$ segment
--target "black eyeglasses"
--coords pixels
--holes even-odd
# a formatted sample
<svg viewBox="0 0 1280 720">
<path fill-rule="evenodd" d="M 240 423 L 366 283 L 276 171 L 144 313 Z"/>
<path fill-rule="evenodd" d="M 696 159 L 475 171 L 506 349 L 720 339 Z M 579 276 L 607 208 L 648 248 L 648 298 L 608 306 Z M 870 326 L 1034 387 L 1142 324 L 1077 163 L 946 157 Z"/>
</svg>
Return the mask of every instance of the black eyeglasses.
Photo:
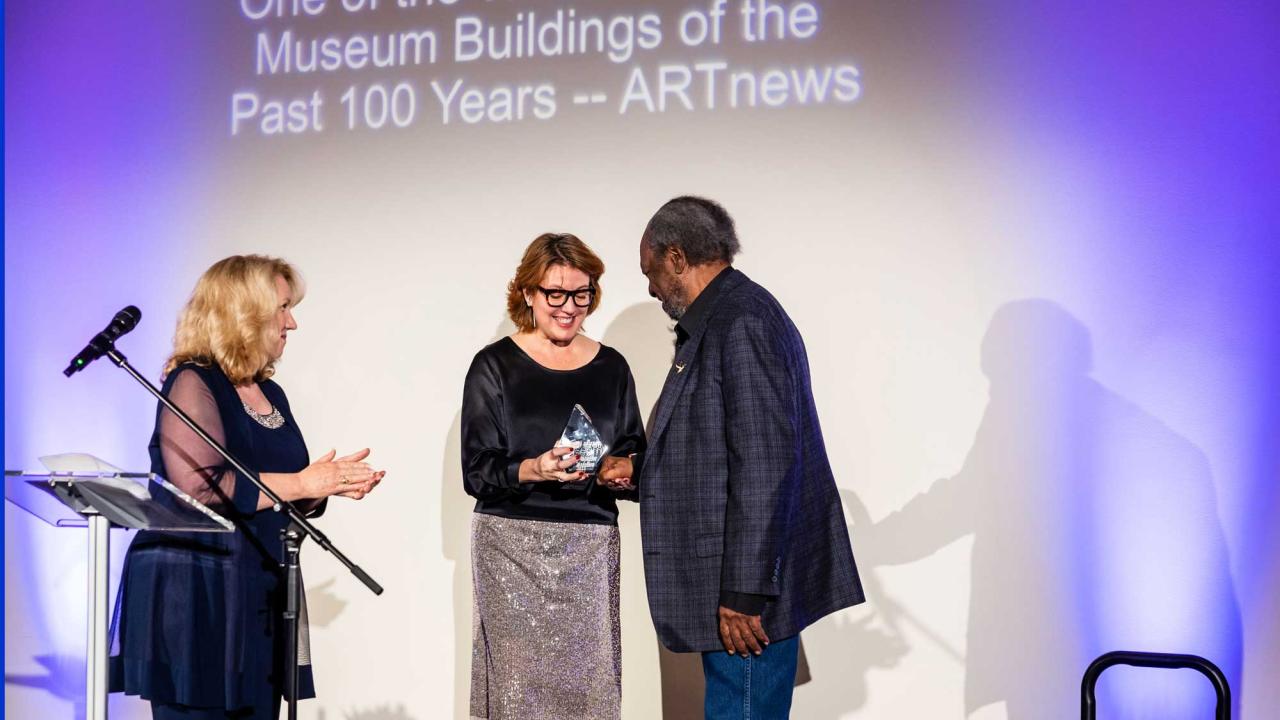
<svg viewBox="0 0 1280 720">
<path fill-rule="evenodd" d="M 578 307 L 590 307 L 595 295 L 595 290 L 591 288 L 585 288 L 573 291 L 558 288 L 552 289 L 540 287 L 536 288 L 543 294 L 549 306 L 554 307 L 563 307 L 571 295 L 574 305 Z"/>
</svg>

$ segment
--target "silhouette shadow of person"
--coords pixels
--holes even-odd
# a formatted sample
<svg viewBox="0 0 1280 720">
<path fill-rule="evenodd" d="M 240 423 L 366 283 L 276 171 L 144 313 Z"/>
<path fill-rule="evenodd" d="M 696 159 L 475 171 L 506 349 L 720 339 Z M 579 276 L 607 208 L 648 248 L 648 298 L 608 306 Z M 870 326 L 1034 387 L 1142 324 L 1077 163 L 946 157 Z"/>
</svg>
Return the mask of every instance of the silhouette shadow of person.
<svg viewBox="0 0 1280 720">
<path fill-rule="evenodd" d="M 898 510 L 858 534 L 864 557 L 881 566 L 915 561 L 966 535 L 972 535 L 965 687 L 966 714 L 1003 700 L 1010 719 L 1064 717 L 1079 711 L 1080 676 L 1094 656 L 1118 649 L 1201 654 L 1218 664 L 1238 686 L 1241 661 L 1241 624 L 1209 466 L 1203 452 L 1164 423 L 1091 378 L 1091 335 L 1082 323 L 1057 304 L 1040 298 L 1011 302 L 997 309 L 981 345 L 981 367 L 989 382 L 989 400 L 971 448 L 958 474 L 940 480 Z M 1181 672 L 1127 669 L 1110 670 L 1099 687 L 1099 716 L 1170 718 L 1204 717 L 1214 707 L 1209 685 Z M 956 592 L 955 602 L 965 602 L 959 591 L 941 587 L 929 592 Z"/>
<path fill-rule="evenodd" d="M 470 718 L 470 679 L 472 655 L 472 569 L 470 551 L 470 520 L 476 501 L 464 491 L 461 452 L 461 404 L 463 376 L 457 378 L 459 409 L 455 412 L 442 454 L 443 460 L 440 489 L 441 527 L 441 544 L 443 557 L 453 563 L 452 587 L 453 591 L 454 671 L 454 719 Z M 495 342 L 515 332 L 514 324 L 504 315 L 497 324 L 489 343 Z"/>
<path fill-rule="evenodd" d="M 37 656 L 33 658 L 45 672 L 41 674 L 5 674 L 4 681 L 6 686 L 37 688 L 46 692 L 59 700 L 69 703 L 72 709 L 71 717 L 80 720 L 86 717 L 86 708 L 84 664 L 86 658 L 80 657 L 48 654 Z"/>
<path fill-rule="evenodd" d="M 627 361 L 635 381 L 638 402 L 646 417 L 645 427 L 649 428 L 653 410 L 673 355 L 673 322 L 664 314 L 658 302 L 644 302 L 629 306 L 617 315 L 605 331 L 602 342 L 620 352 Z M 620 528 L 623 548 L 622 567 L 623 580 L 624 686 L 628 664 L 638 653 L 627 650 L 634 645 L 627 639 L 644 633 L 637 632 L 636 622 L 650 623 L 646 597 L 631 594 L 631 588 L 644 588 L 643 561 L 638 512 L 631 502 L 620 506 Z M 657 643 L 662 700 L 662 717 L 666 720 L 702 717 L 702 668 L 697 654 L 673 654 Z"/>
</svg>

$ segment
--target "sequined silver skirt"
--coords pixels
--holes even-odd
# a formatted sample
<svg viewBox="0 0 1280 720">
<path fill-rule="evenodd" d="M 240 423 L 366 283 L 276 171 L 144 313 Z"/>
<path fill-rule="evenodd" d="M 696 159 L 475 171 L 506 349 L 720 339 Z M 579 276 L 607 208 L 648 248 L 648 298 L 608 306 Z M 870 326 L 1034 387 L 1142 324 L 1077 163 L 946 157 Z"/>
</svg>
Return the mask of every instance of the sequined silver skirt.
<svg viewBox="0 0 1280 720">
<path fill-rule="evenodd" d="M 620 541 L 617 526 L 521 520 L 474 513 L 472 525 L 473 599 L 473 641 L 470 712 L 474 719 L 507 720 L 620 719 L 621 691 L 621 648 L 619 610 Z"/>
</svg>

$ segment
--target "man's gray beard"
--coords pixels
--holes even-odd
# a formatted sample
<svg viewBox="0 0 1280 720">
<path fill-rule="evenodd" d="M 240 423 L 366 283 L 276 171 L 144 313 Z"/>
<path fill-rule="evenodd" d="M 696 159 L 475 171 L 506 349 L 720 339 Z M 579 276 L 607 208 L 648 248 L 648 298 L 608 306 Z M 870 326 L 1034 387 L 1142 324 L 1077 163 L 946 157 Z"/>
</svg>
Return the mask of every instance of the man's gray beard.
<svg viewBox="0 0 1280 720">
<path fill-rule="evenodd" d="M 689 304 L 682 294 L 679 290 L 673 290 L 670 296 L 661 302 L 661 308 L 672 320 L 679 321 L 687 310 Z"/>
</svg>

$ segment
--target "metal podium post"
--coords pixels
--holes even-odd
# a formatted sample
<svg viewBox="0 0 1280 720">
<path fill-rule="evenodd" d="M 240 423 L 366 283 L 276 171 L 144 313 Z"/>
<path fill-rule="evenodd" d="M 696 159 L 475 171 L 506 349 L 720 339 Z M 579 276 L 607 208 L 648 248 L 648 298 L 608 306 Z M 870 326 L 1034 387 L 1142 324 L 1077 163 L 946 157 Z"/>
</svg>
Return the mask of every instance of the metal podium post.
<svg viewBox="0 0 1280 720">
<path fill-rule="evenodd" d="M 109 586 L 109 520 L 97 513 L 87 516 L 88 524 L 88 626 L 86 677 L 86 720 L 107 720 L 108 682 L 107 678 L 108 634 L 110 619 L 108 590 Z"/>
<path fill-rule="evenodd" d="M 4 498 L 55 527 L 88 528 L 86 679 L 86 720 L 105 720 L 108 716 L 108 662 L 111 609 L 109 594 L 109 559 L 110 531 L 112 527 L 190 532 L 233 532 L 233 524 L 165 480 L 148 473 L 100 472 L 71 472 L 27 473 L 5 470 Z"/>
</svg>

